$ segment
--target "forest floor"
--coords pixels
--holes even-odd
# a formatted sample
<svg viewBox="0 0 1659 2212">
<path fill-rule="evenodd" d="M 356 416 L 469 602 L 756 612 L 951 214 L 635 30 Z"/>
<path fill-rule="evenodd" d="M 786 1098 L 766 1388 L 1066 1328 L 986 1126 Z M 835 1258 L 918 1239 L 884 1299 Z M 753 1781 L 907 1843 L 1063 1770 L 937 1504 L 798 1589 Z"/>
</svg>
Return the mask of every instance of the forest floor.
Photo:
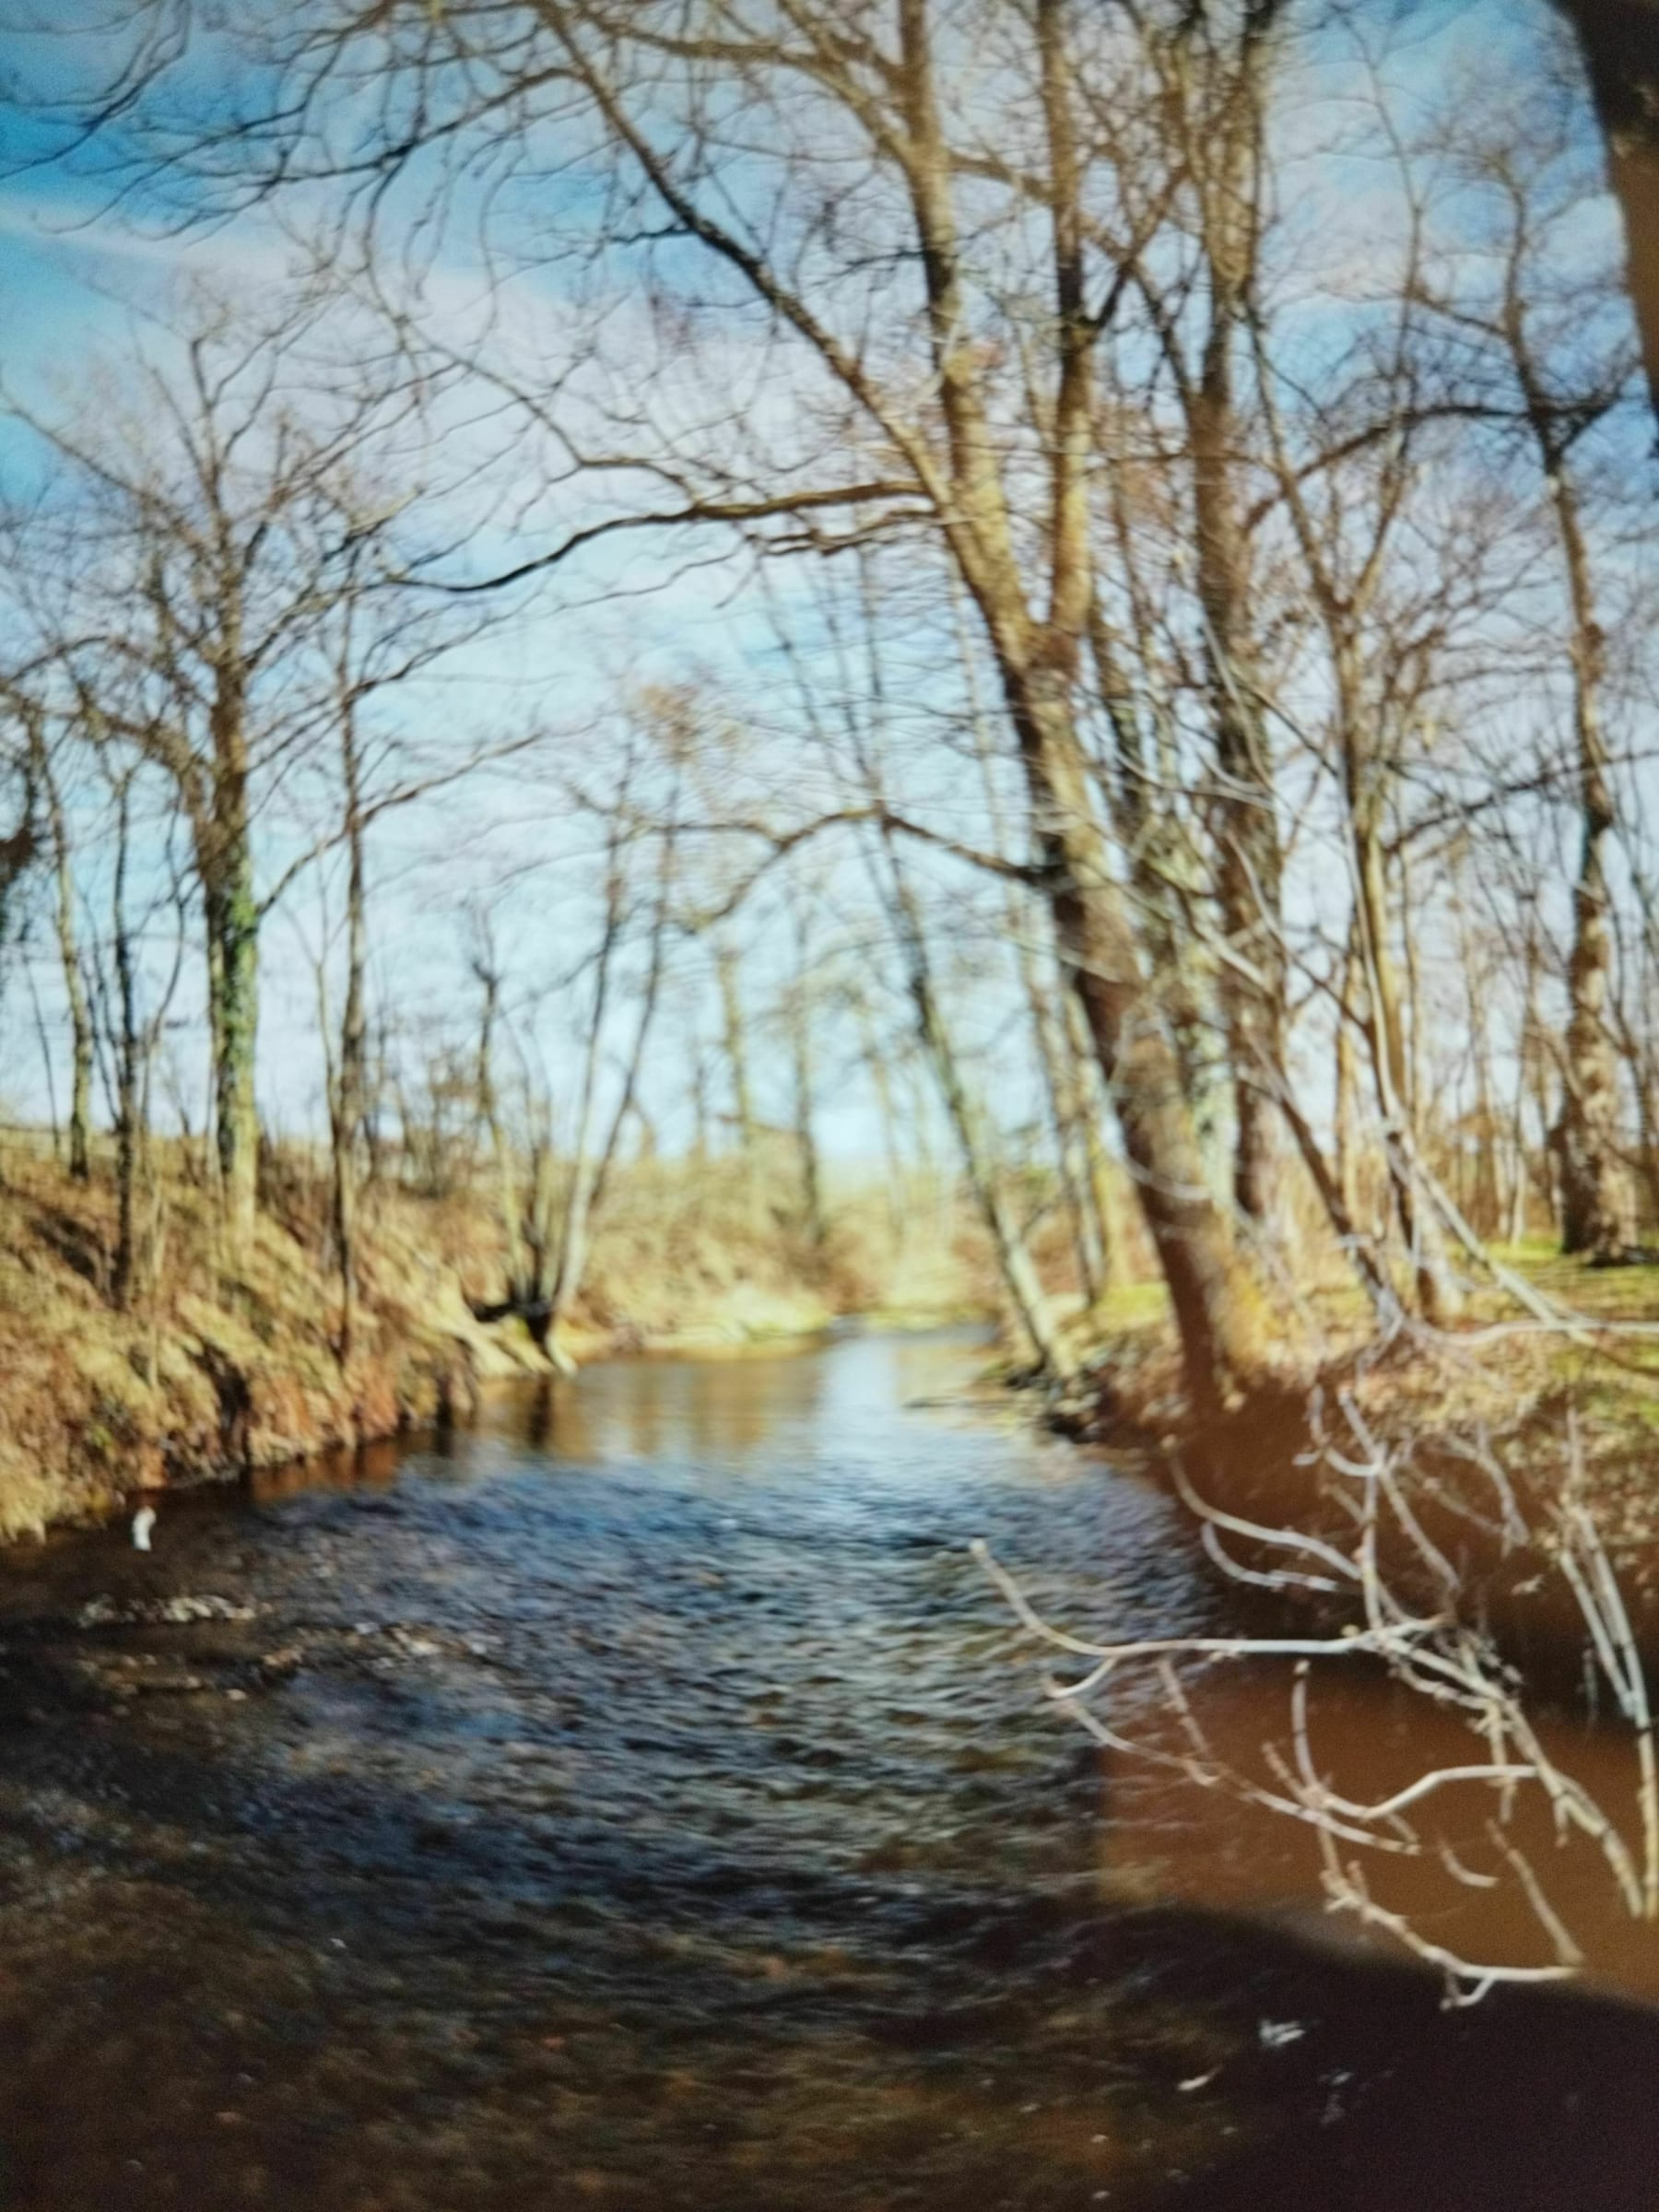
<svg viewBox="0 0 1659 2212">
<path fill-rule="evenodd" d="M 500 1299 L 504 1274 L 499 1212 L 483 1191 L 437 1197 L 394 1186 L 366 1194 L 360 1233 L 360 1289 L 349 1358 L 339 1354 L 340 1281 L 326 1263 L 324 1193 L 317 1174 L 280 1154 L 273 1163 L 252 1250 L 228 1265 L 211 1191 L 165 1160 L 141 1211 L 139 1267 L 126 1311 L 111 1302 L 110 1281 L 116 1225 L 112 1176 L 98 1159 L 91 1181 L 76 1182 L 35 1144 L 12 1141 L 0 1160 L 0 1541 L 119 1511 L 145 1489 L 220 1477 L 422 1427 L 465 1410 L 489 1381 L 549 1371 L 520 1322 L 480 1324 L 466 1301 Z M 762 1204 L 734 1162 L 699 1167 L 643 1162 L 618 1172 L 567 1342 L 579 1359 L 615 1351 L 679 1348 L 712 1354 L 818 1331 L 850 1313 L 940 1319 L 982 1301 L 982 1271 L 945 1229 L 900 1240 L 878 1202 L 848 1201 L 819 1244 Z"/>
</svg>

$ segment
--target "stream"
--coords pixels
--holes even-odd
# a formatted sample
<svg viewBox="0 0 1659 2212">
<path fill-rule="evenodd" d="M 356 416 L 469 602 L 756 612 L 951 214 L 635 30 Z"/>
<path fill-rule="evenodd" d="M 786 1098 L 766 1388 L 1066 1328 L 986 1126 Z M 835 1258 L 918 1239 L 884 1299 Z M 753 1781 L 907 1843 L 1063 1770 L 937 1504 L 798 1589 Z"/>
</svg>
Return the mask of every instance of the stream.
<svg viewBox="0 0 1659 2212">
<path fill-rule="evenodd" d="M 1312 1840 L 1100 1752 L 1041 1697 L 1040 1658 L 967 1548 L 983 1535 L 1051 1615 L 1083 1631 L 1159 1635 L 1224 1625 L 1228 1600 L 1194 1550 L 1178 1506 L 1136 1469 L 1029 1435 L 1009 1413 L 959 1402 L 982 1355 L 971 1336 L 849 1337 L 773 1357 L 619 1362 L 492 1402 L 476 1426 L 223 1491 L 164 1500 L 148 1555 L 117 1528 L 0 1554 L 0 2207 L 6 2211 L 550 2212 L 588 2204 L 689 2212 L 1127 2207 L 1653 2209 L 1659 2179 L 1659 1971 L 1583 1882 L 1595 1985 L 1442 2010 L 1434 1979 L 1339 1939 L 1320 1912 Z M 1322 1724 L 1373 1774 L 1441 1752 L 1381 1684 L 1347 1679 Z M 1284 1732 L 1284 1683 L 1231 1677 L 1210 1711 L 1220 1741 L 1250 1747 Z M 1500 1900 L 1487 1938 L 1523 1943 Z"/>
</svg>

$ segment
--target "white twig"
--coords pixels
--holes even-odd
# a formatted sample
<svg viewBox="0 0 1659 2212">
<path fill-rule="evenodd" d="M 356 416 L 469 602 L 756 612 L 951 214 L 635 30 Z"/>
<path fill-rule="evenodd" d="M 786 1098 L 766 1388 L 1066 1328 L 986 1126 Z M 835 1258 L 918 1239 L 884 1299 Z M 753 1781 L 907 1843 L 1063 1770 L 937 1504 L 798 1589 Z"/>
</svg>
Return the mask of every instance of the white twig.
<svg viewBox="0 0 1659 2212">
<path fill-rule="evenodd" d="M 1362 1618 L 1332 1634 L 1165 1636 L 1093 1641 L 1049 1623 L 982 1541 L 972 1549 L 1024 1628 L 1050 1647 L 1090 1663 L 1077 1680 L 1046 1679 L 1046 1695 L 1073 1713 L 1097 1743 L 1313 1829 L 1328 1907 L 1391 1936 L 1446 1978 L 1449 2003 L 1472 2004 L 1495 1985 L 1564 1980 L 1583 1968 L 1583 1953 L 1510 1830 L 1524 1794 L 1538 1793 L 1561 1840 L 1575 1829 L 1595 1845 L 1631 1918 L 1659 1920 L 1659 1746 L 1640 1649 L 1606 1547 L 1583 1497 L 1582 1441 L 1570 1423 L 1568 1471 L 1555 1519 L 1554 1558 L 1583 1617 L 1597 1665 L 1635 1737 L 1641 1865 L 1613 1818 L 1549 1752 L 1524 1702 L 1524 1685 L 1488 1637 L 1462 1618 L 1463 1577 L 1424 1525 L 1406 1487 L 1411 1463 L 1378 1437 L 1350 1392 L 1337 1399 L 1349 1436 L 1344 1448 L 1323 1437 L 1322 1453 L 1354 1525 L 1348 1551 L 1307 1530 L 1273 1527 L 1226 1511 L 1199 1496 L 1178 1463 L 1171 1468 L 1176 1489 L 1198 1520 L 1204 1550 L 1233 1581 L 1282 1592 L 1352 1594 Z M 1490 1891 L 1506 1877 L 1465 1865 L 1443 1836 L 1424 1837 L 1412 1822 L 1451 1792 L 1484 1789 L 1496 1807 L 1485 1831 L 1554 1952 L 1549 1964 L 1498 1965 L 1467 1959 L 1372 1896 L 1359 1866 L 1338 1845 L 1406 1857 L 1436 1856 L 1460 1887 Z M 1487 1747 L 1487 1759 L 1435 1766 L 1370 1802 L 1346 1794 L 1320 1772 L 1312 1750 L 1309 1699 L 1315 1661 L 1377 1660 L 1409 1692 L 1457 1712 Z M 1210 1743 L 1181 1668 L 1292 1660 L 1290 1755 L 1265 1744 L 1265 1783 L 1229 1763 Z M 1174 1748 L 1104 1718 L 1095 1703 L 1117 1674 L 1151 1673 L 1181 1734 Z M 1508 1553 L 1532 1538 L 1507 1473 L 1484 1435 L 1456 1453 L 1492 1484 L 1500 1519 L 1473 1514 Z M 1442 1610 L 1422 1616 L 1391 1587 L 1382 1567 L 1384 1535 L 1442 1595 Z M 1275 1564 L 1247 1564 L 1222 1544 L 1223 1532 L 1256 1548 Z"/>
</svg>

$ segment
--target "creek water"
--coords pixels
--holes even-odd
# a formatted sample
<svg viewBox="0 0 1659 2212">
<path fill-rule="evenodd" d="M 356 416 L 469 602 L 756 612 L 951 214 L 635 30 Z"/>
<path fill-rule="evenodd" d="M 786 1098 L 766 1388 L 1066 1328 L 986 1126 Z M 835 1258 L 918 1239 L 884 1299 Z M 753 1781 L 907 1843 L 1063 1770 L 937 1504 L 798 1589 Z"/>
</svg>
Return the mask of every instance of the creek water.
<svg viewBox="0 0 1659 2212">
<path fill-rule="evenodd" d="M 591 2204 L 722 2212 L 1091 2206 L 1632 2207 L 1659 2204 L 1659 2035 L 1653 2012 L 1608 1994 L 1510 1995 L 1448 2015 L 1430 1979 L 1314 1942 L 1312 1843 L 1100 1755 L 1041 1699 L 1038 1656 L 968 1552 L 983 1535 L 1069 1627 L 1155 1635 L 1219 1624 L 1225 1600 L 1196 1559 L 1177 1506 L 1142 1475 L 951 1404 L 980 1355 L 960 1337 L 847 1339 L 782 1358 L 600 1366 L 549 1392 L 496 1400 L 477 1426 L 230 1492 L 166 1500 L 147 1555 L 116 1529 L 0 1558 L 0 2206 L 94 2212 L 274 2206 L 291 2212 L 501 2212 Z M 1423 1750 L 1382 1685 L 1347 1684 L 1330 1725 L 1377 1767 Z M 1210 1715 L 1229 1743 L 1283 1735 L 1284 1683 L 1230 1684 Z"/>
</svg>

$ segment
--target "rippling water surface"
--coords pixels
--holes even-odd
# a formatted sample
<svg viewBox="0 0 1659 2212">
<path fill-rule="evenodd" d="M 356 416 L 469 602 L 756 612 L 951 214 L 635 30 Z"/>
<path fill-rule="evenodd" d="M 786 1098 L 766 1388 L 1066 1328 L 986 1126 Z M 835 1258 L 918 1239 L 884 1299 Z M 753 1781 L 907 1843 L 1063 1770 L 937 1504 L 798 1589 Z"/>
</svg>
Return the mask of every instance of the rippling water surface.
<svg viewBox="0 0 1659 2212">
<path fill-rule="evenodd" d="M 967 1553 L 985 1535 L 1072 1623 L 1156 1632 L 1216 1616 L 1170 1502 L 1138 1477 L 937 1402 L 972 1371 L 962 1340 L 851 1339 L 806 1355 L 723 1364 L 629 1363 L 493 1408 L 478 1429 L 241 1497 L 169 1502 L 147 1558 L 115 1532 L 6 1557 L 0 1570 L 0 2205 L 90 2212 L 164 2206 L 403 2212 L 617 2204 L 741 2212 L 754 2208 L 1405 2204 L 1354 2179 L 1418 2047 L 1469 2115 L 1539 2038 L 1524 2022 L 1444 2026 L 1419 1984 L 1308 1960 L 1135 1895 L 1136 1798 L 1102 1776 L 1083 1736 L 1037 1708 L 1032 1656 Z M 1647 2028 L 1558 2007 L 1559 2062 L 1538 2095 L 1568 2100 L 1598 2034 L 1637 2069 L 1654 2062 Z M 1659 2201 L 1619 2194 L 1630 2147 L 1578 2101 L 1555 2127 L 1594 2137 L 1602 2176 L 1576 2168 L 1586 2207 Z M 1488 2202 L 1442 2152 L 1415 2203 Z M 1262 2194 L 1267 2171 L 1300 2177 L 1288 2195 Z"/>
</svg>

